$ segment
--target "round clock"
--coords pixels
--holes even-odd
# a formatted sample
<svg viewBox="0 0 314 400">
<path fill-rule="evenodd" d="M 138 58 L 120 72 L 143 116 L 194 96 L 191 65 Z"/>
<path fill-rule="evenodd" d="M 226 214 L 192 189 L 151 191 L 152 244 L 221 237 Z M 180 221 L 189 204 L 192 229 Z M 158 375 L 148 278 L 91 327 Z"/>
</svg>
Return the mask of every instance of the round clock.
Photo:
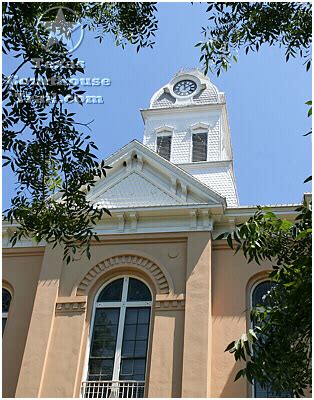
<svg viewBox="0 0 314 400">
<path fill-rule="evenodd" d="M 175 84 L 173 88 L 174 93 L 179 96 L 186 96 L 190 95 L 194 92 L 196 91 L 197 85 L 194 81 L 185 79 L 187 80 L 182 80 Z"/>
</svg>

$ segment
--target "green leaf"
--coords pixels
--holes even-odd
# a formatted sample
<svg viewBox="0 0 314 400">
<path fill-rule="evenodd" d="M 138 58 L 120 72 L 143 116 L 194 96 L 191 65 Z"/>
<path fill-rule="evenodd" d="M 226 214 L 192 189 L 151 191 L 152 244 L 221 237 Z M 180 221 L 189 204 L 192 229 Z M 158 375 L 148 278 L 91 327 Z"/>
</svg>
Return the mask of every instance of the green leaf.
<svg viewBox="0 0 314 400">
<path fill-rule="evenodd" d="M 238 372 L 235 377 L 234 382 L 236 382 L 240 377 L 245 376 L 245 370 L 243 369 L 239 371 Z"/>
<path fill-rule="evenodd" d="M 225 238 L 226 234 L 227 233 L 223 233 L 219 235 L 218 235 L 215 240 L 220 240 Z"/>
<path fill-rule="evenodd" d="M 306 182 L 312 181 L 312 175 L 308 177 L 304 180 L 303 184 L 304 183 L 308 183 Z"/>
<path fill-rule="evenodd" d="M 253 329 L 249 329 L 248 336 L 249 337 L 253 340 L 253 339 L 256 340 L 257 340 L 257 337 Z"/>
<path fill-rule="evenodd" d="M 224 351 L 226 352 L 229 351 L 234 348 L 235 342 L 236 341 L 233 341 L 230 343 L 229 344 Z"/>
<path fill-rule="evenodd" d="M 228 234 L 227 238 L 227 242 L 229 246 L 229 247 L 233 249 L 233 244 L 232 235 L 230 234 Z"/>
</svg>

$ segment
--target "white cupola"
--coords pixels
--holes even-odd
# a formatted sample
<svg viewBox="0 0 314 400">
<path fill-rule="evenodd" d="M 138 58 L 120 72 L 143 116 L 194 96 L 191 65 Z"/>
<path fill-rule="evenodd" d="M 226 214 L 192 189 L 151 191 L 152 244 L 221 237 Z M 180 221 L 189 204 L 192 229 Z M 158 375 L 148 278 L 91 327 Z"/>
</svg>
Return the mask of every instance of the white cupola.
<svg viewBox="0 0 314 400">
<path fill-rule="evenodd" d="M 149 108 L 141 111 L 145 126 L 143 144 L 155 151 L 164 158 L 180 167 L 221 195 L 225 197 L 229 207 L 238 207 L 238 199 L 234 175 L 229 123 L 224 93 L 219 91 L 209 78 L 197 69 L 191 70 L 182 70 L 175 75 L 172 80 L 161 88 L 152 96 Z"/>
</svg>

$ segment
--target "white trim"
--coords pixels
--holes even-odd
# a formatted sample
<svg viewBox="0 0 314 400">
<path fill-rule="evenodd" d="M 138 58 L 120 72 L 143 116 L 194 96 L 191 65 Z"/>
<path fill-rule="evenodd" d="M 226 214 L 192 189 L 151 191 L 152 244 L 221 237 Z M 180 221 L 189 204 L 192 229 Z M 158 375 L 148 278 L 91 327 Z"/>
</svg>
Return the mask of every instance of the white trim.
<svg viewBox="0 0 314 400">
<path fill-rule="evenodd" d="M 167 133 L 172 134 L 174 131 L 174 127 L 166 125 L 162 125 L 162 126 L 155 128 L 155 134 L 161 134 L 165 133 L 165 134 Z"/>
<path fill-rule="evenodd" d="M 117 382 L 119 379 L 121 360 L 121 352 L 123 336 L 126 307 L 150 307 L 150 313 L 149 328 L 147 344 L 145 379 L 147 375 L 147 364 L 150 337 L 151 333 L 152 315 L 153 293 L 146 281 L 139 277 L 131 275 L 118 275 L 107 281 L 98 289 L 93 302 L 93 306 L 92 315 L 87 338 L 86 349 L 83 371 L 81 382 L 87 381 L 89 361 L 91 349 L 91 344 L 93 333 L 96 310 L 99 308 L 120 308 L 117 337 L 116 342 L 116 347 L 112 380 Z M 144 283 L 150 292 L 152 300 L 150 301 L 128 302 L 127 297 L 129 281 L 129 278 L 134 278 Z M 114 281 L 123 278 L 123 286 L 122 297 L 120 302 L 97 302 L 98 296 L 105 287 Z"/>
<path fill-rule="evenodd" d="M 129 278 L 124 276 L 123 285 L 122 295 L 121 302 L 119 308 L 120 309 L 118 325 L 118 329 L 116 341 L 116 346 L 114 360 L 113 372 L 112 376 L 112 380 L 117 381 L 119 380 L 121 361 L 121 357 L 122 345 L 123 335 L 125 320 L 126 308 L 125 304 L 127 301 L 127 295 L 129 283 Z M 106 308 L 111 306 L 108 305 L 100 308 Z"/>
<path fill-rule="evenodd" d="M 193 111 L 207 111 L 212 110 L 221 111 L 222 107 L 225 106 L 225 102 L 220 103 L 197 104 L 188 103 L 178 106 L 172 107 L 140 109 L 142 117 L 144 123 L 146 123 L 146 118 L 151 115 L 156 115 L 161 116 L 164 114 L 172 114 L 174 115 L 187 112 L 187 110 L 193 109 Z"/>
<path fill-rule="evenodd" d="M 209 131 L 210 125 L 206 123 L 202 122 L 197 122 L 190 126 L 190 131 L 203 130 Z"/>
</svg>

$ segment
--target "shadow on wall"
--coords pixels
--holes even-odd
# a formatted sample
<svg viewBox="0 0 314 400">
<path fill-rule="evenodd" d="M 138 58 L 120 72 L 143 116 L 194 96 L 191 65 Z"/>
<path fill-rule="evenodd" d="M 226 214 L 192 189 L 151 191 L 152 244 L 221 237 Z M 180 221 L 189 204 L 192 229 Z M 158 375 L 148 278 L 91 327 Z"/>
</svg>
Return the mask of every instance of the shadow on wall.
<svg viewBox="0 0 314 400">
<path fill-rule="evenodd" d="M 240 398 L 251 397 L 247 392 L 248 385 L 246 379 L 241 377 L 238 381 L 234 382 L 234 379 L 237 373 L 244 365 L 241 365 L 241 363 L 236 363 L 228 377 L 228 378 L 223 388 L 219 397 L 224 398 Z M 232 357 L 232 355 L 229 356 Z"/>
<path fill-rule="evenodd" d="M 175 319 L 174 333 L 173 346 L 173 363 L 172 386 L 172 395 L 171 393 L 172 398 L 178 398 L 182 396 L 182 377 L 183 355 L 183 346 L 184 318 L 183 311 L 179 311 L 180 315 Z"/>
</svg>

